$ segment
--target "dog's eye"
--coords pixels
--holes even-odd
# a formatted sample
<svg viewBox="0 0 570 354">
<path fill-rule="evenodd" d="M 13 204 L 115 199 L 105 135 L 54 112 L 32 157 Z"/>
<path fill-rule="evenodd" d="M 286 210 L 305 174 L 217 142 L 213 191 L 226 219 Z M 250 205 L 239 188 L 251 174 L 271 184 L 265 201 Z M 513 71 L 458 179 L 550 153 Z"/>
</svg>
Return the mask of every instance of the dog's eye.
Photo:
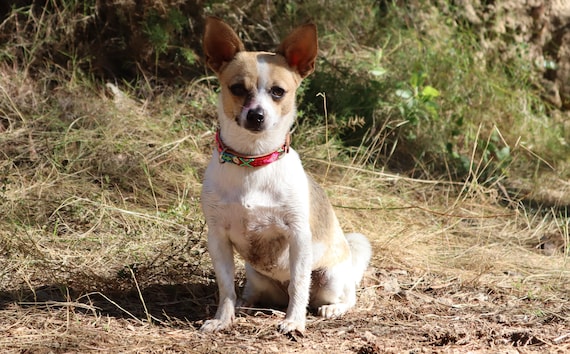
<svg viewBox="0 0 570 354">
<path fill-rule="evenodd" d="M 236 83 L 238 84 L 234 84 L 229 87 L 232 94 L 239 97 L 247 96 L 248 94 L 248 92 L 244 84 L 240 83 Z"/>
<path fill-rule="evenodd" d="M 282 88 L 277 86 L 272 86 L 269 91 L 272 97 L 276 100 L 280 99 L 284 96 L 285 92 L 286 91 Z"/>
</svg>

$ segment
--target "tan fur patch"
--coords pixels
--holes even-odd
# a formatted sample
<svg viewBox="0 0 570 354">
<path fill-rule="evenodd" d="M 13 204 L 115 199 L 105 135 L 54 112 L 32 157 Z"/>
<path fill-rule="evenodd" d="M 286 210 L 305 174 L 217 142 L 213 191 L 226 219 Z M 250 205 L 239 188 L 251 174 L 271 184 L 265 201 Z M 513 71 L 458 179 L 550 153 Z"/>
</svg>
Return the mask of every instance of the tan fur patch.
<svg viewBox="0 0 570 354">
<path fill-rule="evenodd" d="M 307 176 L 309 180 L 310 206 L 310 222 L 313 242 L 319 242 L 325 245 L 324 256 L 318 260 L 314 260 L 313 269 L 324 268 L 328 268 L 344 261 L 350 256 L 350 249 L 331 205 L 323 189 L 309 176 Z"/>
</svg>

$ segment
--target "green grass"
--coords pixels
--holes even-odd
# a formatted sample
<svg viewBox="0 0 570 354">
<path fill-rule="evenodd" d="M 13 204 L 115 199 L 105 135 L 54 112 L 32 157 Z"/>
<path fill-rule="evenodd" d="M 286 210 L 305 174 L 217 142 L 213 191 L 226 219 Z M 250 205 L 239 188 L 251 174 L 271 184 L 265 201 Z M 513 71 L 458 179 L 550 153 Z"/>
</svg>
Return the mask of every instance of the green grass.
<svg viewBox="0 0 570 354">
<path fill-rule="evenodd" d="M 536 177 L 533 173 L 551 166 L 566 175 L 569 137 L 562 123 L 551 118 L 552 108 L 540 98 L 539 71 L 528 60 L 523 43 L 510 42 L 514 54 L 504 61 L 497 47 L 483 47 L 481 33 L 464 22 L 451 5 L 425 2 L 414 7 L 399 7 L 395 3 L 364 0 L 350 3 L 335 2 L 326 4 L 327 11 L 319 11 L 324 4 L 316 1 L 301 5 L 290 1 L 267 3 L 259 1 L 206 2 L 200 9 L 149 0 L 143 2 L 144 12 L 131 14 L 129 4 L 113 7 L 102 6 L 96 10 L 106 15 L 107 23 L 97 23 L 94 14 L 96 5 L 61 0 L 43 9 L 37 5 L 15 10 L 3 25 L 5 32 L 22 28 L 19 35 L 8 39 L 0 55 L 30 75 L 52 65 L 49 85 L 89 81 L 96 85 L 110 76 L 126 80 L 133 88 L 133 95 L 145 100 L 159 93 L 157 83 L 178 87 L 194 81 L 203 86 L 204 68 L 196 59 L 201 51 L 199 39 L 203 13 L 222 17 L 235 27 L 249 48 L 271 49 L 278 43 L 280 36 L 297 24 L 311 19 L 319 26 L 321 52 L 316 73 L 306 82 L 300 102 L 301 124 L 317 130 L 326 122 L 328 138 L 340 149 L 338 153 L 361 163 L 380 167 L 385 166 L 415 176 L 461 179 L 476 177 L 484 183 L 511 176 Z M 100 43 L 93 36 L 101 25 L 105 29 Z M 190 104 L 196 104 L 190 94 Z"/>
<path fill-rule="evenodd" d="M 541 99 L 536 83 L 540 76 L 522 57 L 501 64 L 493 57 L 494 53 L 481 47 L 474 32 L 432 7 L 430 18 L 410 26 L 406 24 L 406 14 L 395 6 L 377 21 L 375 35 L 378 40 L 373 47 L 344 47 L 340 50 L 341 36 L 326 37 L 320 42 L 324 53 L 319 63 L 319 71 L 312 77 L 303 97 L 302 110 L 307 119 L 321 123 L 323 119 L 314 119 L 313 115 L 323 115 L 322 103 L 313 97 L 320 92 L 326 93 L 328 103 L 327 112 L 332 129 L 346 145 L 360 147 L 356 151 L 366 157 L 366 162 L 395 169 L 418 176 L 468 178 L 476 168 L 476 177 L 482 182 L 491 182 L 499 178 L 523 175 L 552 166 L 563 171 L 570 151 L 566 142 L 568 138 L 561 123 L 554 122 L 550 117 L 551 107 Z"/>
</svg>

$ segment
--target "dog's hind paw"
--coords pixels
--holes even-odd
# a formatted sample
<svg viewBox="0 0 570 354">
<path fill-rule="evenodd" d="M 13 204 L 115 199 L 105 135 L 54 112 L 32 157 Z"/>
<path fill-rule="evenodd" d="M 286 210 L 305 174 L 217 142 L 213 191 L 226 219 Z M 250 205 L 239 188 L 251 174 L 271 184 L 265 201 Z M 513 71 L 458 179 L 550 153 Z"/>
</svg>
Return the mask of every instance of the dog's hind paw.
<svg viewBox="0 0 570 354">
<path fill-rule="evenodd" d="M 283 320 L 283 321 L 279 323 L 278 328 L 279 332 L 283 334 L 287 334 L 295 331 L 301 333 L 303 333 L 305 329 L 305 325 L 304 322 L 298 321 L 287 320 Z"/>
<path fill-rule="evenodd" d="M 346 312 L 347 312 L 350 307 L 347 304 L 343 303 L 335 303 L 337 304 L 324 305 L 318 308 L 318 315 L 325 318 L 336 318 L 341 316 Z"/>
<path fill-rule="evenodd" d="M 208 320 L 201 326 L 200 331 L 203 332 L 208 333 L 220 331 L 229 328 L 231 324 L 231 322 L 224 321 L 217 319 L 210 319 L 212 320 Z"/>
</svg>

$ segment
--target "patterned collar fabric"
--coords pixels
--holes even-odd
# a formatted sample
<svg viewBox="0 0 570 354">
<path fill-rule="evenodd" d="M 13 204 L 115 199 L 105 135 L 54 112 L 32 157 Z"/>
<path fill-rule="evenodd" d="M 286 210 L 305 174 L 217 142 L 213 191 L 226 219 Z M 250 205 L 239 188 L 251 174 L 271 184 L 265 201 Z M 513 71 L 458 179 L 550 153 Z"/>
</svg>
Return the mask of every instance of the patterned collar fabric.
<svg viewBox="0 0 570 354">
<path fill-rule="evenodd" d="M 278 160 L 289 152 L 290 140 L 290 135 L 287 134 L 285 143 L 277 150 L 266 155 L 250 156 L 244 156 L 228 148 L 222 141 L 218 130 L 215 136 L 216 143 L 219 154 L 219 163 L 232 163 L 239 166 L 246 167 L 258 167 L 267 165 Z"/>
</svg>

